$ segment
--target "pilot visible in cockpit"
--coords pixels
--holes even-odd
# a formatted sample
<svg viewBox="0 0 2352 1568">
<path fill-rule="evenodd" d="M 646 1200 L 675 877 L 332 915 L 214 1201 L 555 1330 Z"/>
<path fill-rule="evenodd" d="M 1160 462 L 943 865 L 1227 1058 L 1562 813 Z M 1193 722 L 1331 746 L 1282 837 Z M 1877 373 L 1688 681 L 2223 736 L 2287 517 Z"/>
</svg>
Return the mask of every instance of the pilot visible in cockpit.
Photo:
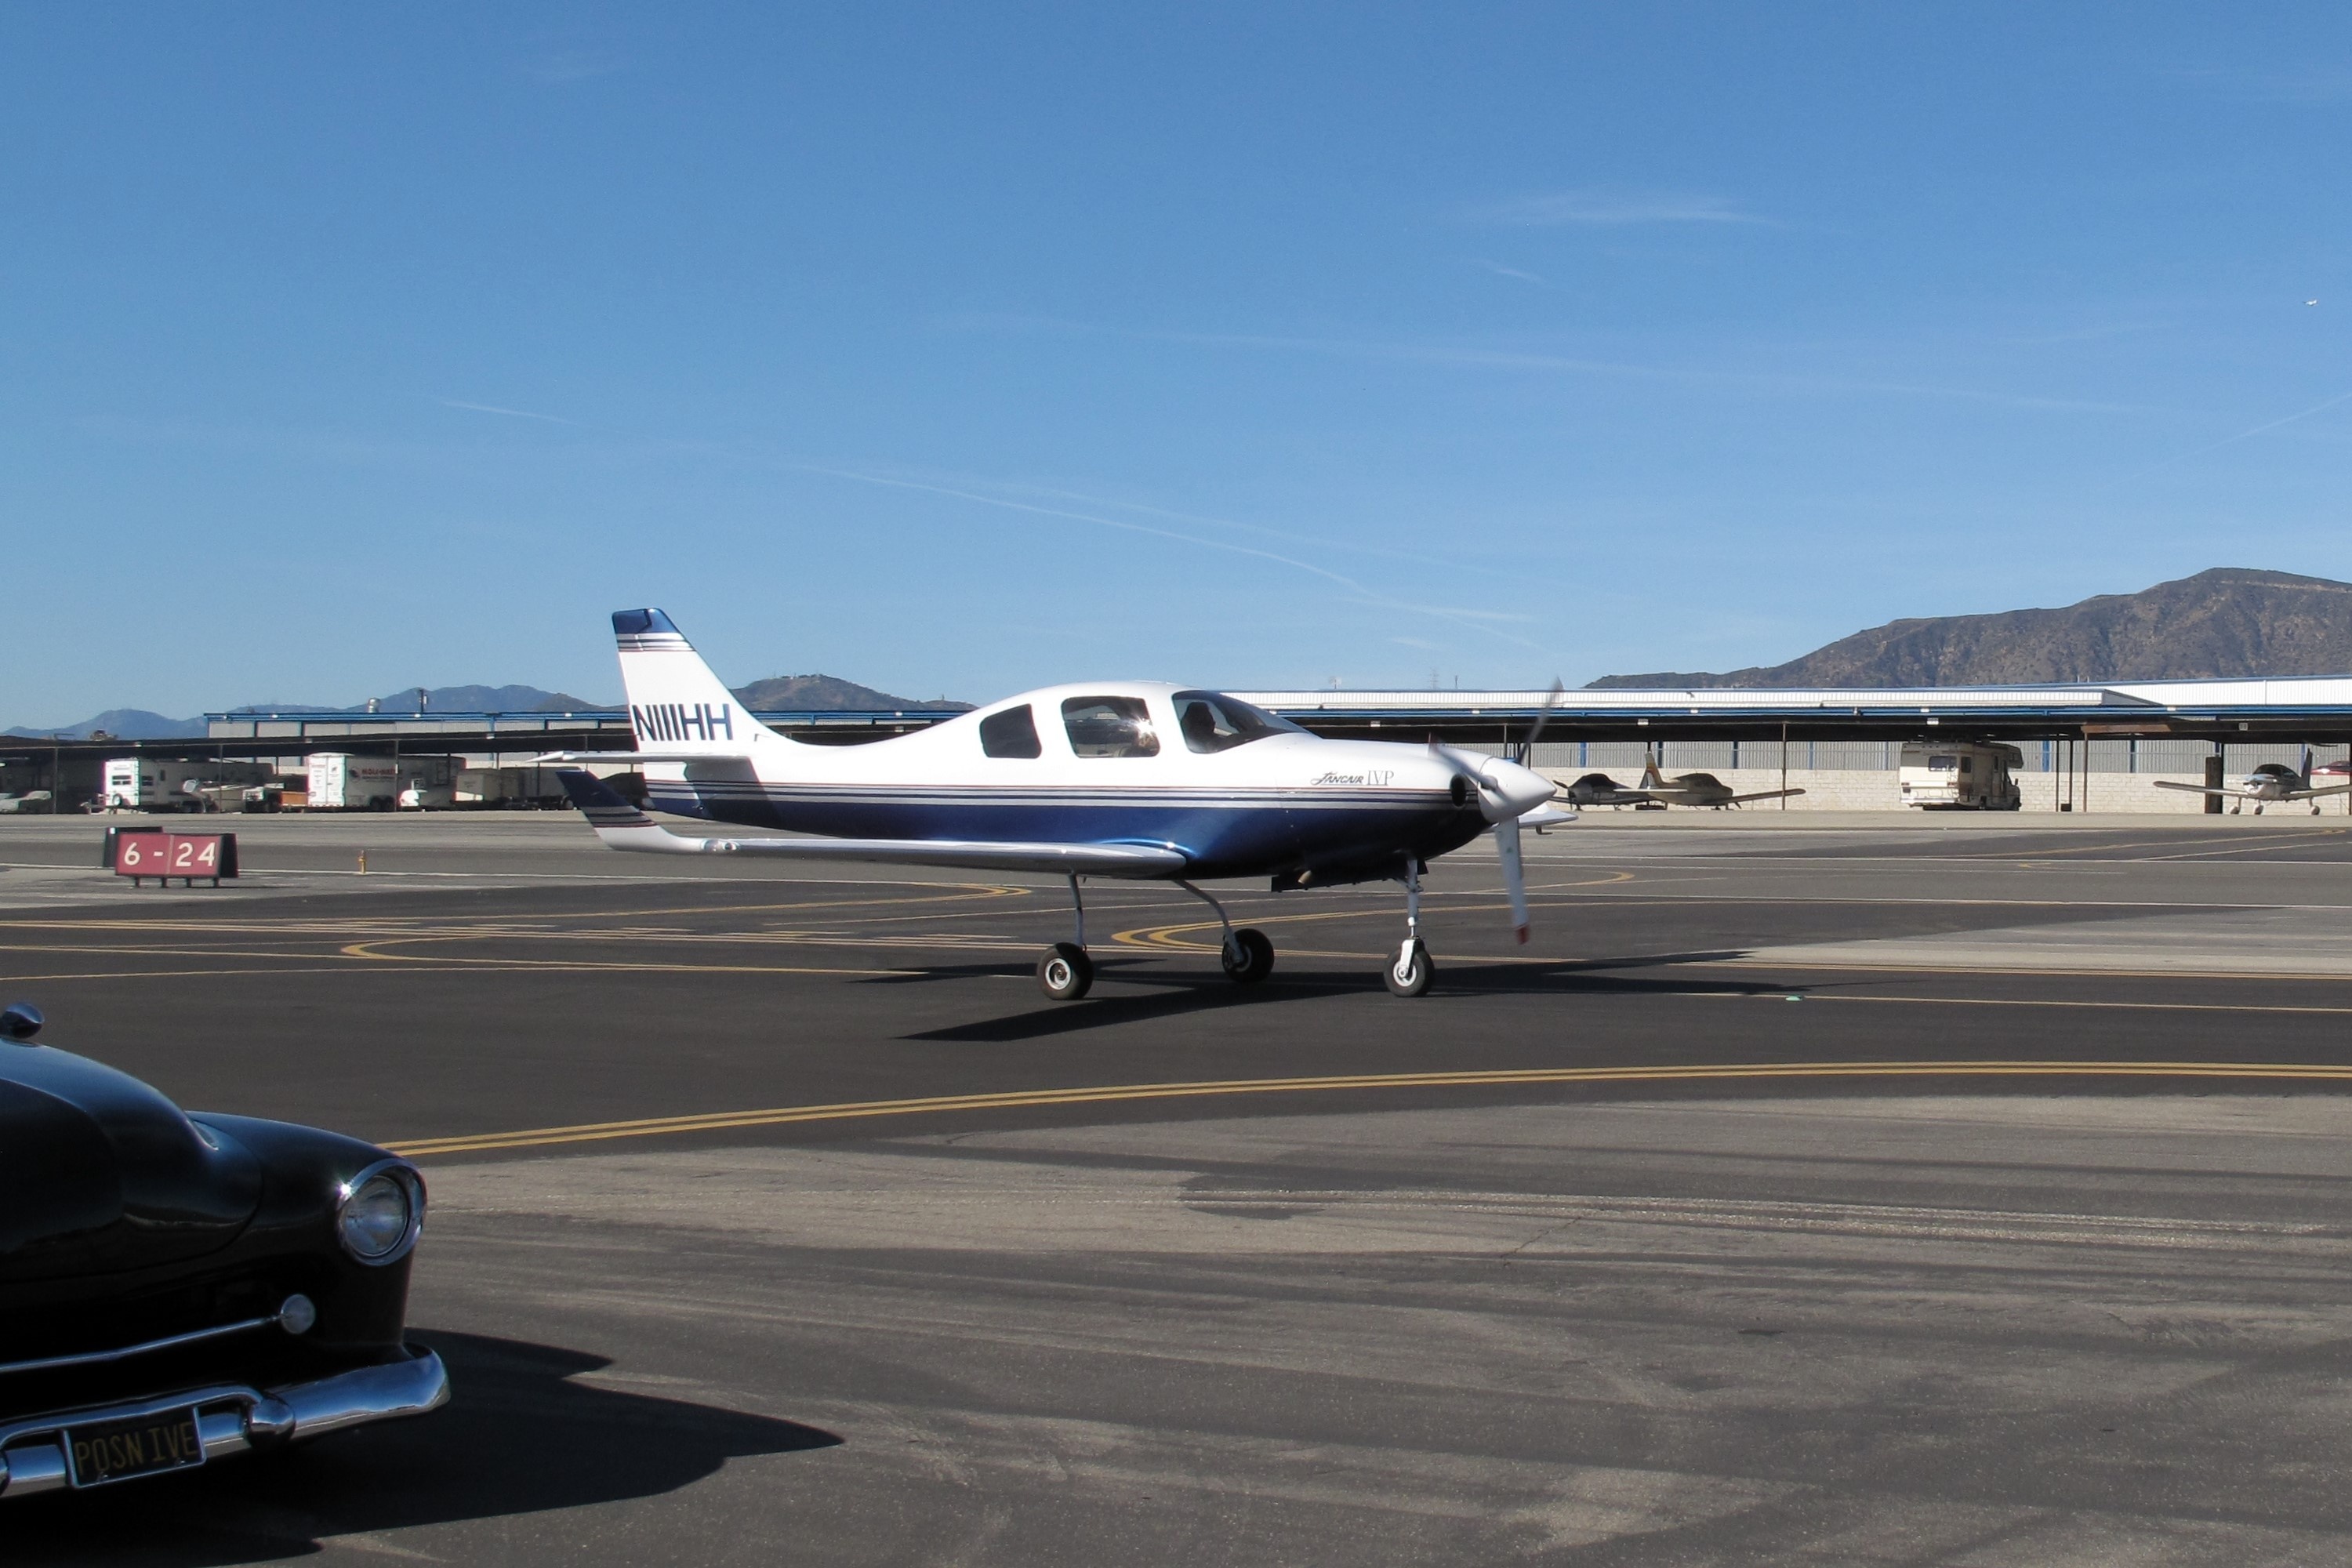
<svg viewBox="0 0 2352 1568">
<path fill-rule="evenodd" d="M 1217 725 L 1215 712 L 1204 702 L 1196 701 L 1183 705 L 1181 717 L 1181 725 L 1189 748 L 1195 752 L 1212 752 L 1221 749 L 1217 744 Z"/>
</svg>

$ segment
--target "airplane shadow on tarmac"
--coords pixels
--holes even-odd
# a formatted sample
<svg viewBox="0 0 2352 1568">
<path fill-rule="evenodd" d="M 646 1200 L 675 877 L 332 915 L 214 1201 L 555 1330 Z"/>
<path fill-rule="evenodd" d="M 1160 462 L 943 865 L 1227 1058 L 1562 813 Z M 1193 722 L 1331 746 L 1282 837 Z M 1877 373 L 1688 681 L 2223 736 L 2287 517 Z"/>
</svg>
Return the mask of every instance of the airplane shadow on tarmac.
<svg viewBox="0 0 2352 1568">
<path fill-rule="evenodd" d="M 1123 974 L 1116 963 L 1099 965 L 1098 975 L 1104 980 L 1139 982 L 1160 988 L 1154 994 L 1093 996 L 1076 1003 L 1056 1003 L 1015 1015 L 949 1026 L 908 1035 L 908 1039 L 958 1043 L 1010 1043 L 1173 1017 L 1230 1006 L 1260 1005 L 1379 991 L 1379 974 L 1278 976 L 1255 987 L 1238 987 L 1218 975 Z M 1746 958 L 1746 949 L 1610 958 L 1561 959 L 1556 963 L 1482 963 L 1475 960 L 1449 960 L 1438 969 L 1430 994 L 1441 998 L 1448 992 L 1486 994 L 1777 994 L 1804 988 L 1768 980 L 1728 980 L 1691 977 L 1654 980 L 1628 976 L 1622 971 Z M 975 968 L 971 973 L 1003 973 L 999 968 Z"/>
<path fill-rule="evenodd" d="M 244 1457 L 183 1475 L 83 1493 L 61 1493 L 0 1504 L 0 1559 L 14 1565 L 105 1563 L 194 1568 L 308 1557 L 334 1537 L 562 1509 L 671 1492 L 716 1472 L 729 1458 L 838 1447 L 840 1436 L 797 1423 L 582 1384 L 573 1377 L 608 1365 L 606 1358 L 535 1343 L 423 1330 L 412 1336 L 444 1357 L 455 1389 L 452 1403 L 433 1415 L 350 1432 L 271 1456 Z"/>
</svg>

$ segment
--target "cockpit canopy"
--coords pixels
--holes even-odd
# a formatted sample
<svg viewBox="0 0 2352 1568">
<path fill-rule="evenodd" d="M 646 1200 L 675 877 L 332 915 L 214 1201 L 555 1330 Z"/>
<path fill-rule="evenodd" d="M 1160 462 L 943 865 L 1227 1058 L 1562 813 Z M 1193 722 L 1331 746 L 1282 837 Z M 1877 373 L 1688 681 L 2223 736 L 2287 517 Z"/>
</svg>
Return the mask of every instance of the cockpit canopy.
<svg viewBox="0 0 2352 1568">
<path fill-rule="evenodd" d="M 1080 758 L 1156 756 L 1160 745 L 1146 700 L 1132 695 L 1073 696 L 1061 704 L 1066 729 L 1074 753 Z"/>
<path fill-rule="evenodd" d="M 1083 759 L 1156 757 L 1161 753 L 1163 738 L 1160 693 L 1092 692 L 1082 689 L 1058 701 L 1059 715 L 1073 755 Z M 1182 689 L 1165 696 L 1187 750 L 1198 753 L 1216 753 L 1278 733 L 1307 733 L 1300 727 L 1225 693 Z M 1039 725 L 1050 723 L 1054 707 L 1024 701 L 981 716 L 977 727 L 983 754 L 995 758 L 1036 759 L 1044 753 Z"/>
<path fill-rule="evenodd" d="M 1197 752 L 1218 752 L 1278 733 L 1305 733 L 1301 727 L 1226 694 L 1198 690 L 1176 692 L 1171 700 L 1188 749 Z"/>
</svg>

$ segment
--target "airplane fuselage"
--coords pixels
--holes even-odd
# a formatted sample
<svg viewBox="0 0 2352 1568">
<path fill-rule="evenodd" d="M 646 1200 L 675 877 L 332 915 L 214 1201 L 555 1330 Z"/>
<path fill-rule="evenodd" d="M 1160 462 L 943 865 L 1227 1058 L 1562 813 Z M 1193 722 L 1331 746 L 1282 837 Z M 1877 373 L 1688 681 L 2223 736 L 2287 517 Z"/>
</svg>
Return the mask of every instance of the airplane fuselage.
<svg viewBox="0 0 2352 1568">
<path fill-rule="evenodd" d="M 1033 690 L 905 736 L 863 744 L 824 747 L 789 742 L 740 712 L 689 715 L 700 730 L 717 721 L 752 738 L 748 757 L 645 763 L 649 806 L 716 823 L 845 838 L 1145 845 L 1180 849 L 1190 878 L 1288 877 L 1317 883 L 1389 874 L 1406 856 L 1424 861 L 1463 846 L 1489 825 L 1455 768 L 1420 745 L 1325 739 L 1288 727 L 1253 734 L 1188 731 L 1200 702 L 1239 707 L 1219 694 L 1160 683 L 1099 682 Z M 656 752 L 677 727 L 658 715 L 638 715 L 640 746 Z"/>
</svg>

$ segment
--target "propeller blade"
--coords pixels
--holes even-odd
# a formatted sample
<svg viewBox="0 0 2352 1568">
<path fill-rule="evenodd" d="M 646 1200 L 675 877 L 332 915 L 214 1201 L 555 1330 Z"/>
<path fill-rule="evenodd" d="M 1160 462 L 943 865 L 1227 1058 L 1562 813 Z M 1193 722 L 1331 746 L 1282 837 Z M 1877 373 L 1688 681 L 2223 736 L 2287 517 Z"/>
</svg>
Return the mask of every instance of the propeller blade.
<svg viewBox="0 0 2352 1568">
<path fill-rule="evenodd" d="M 1564 682 L 1556 675 L 1532 729 L 1512 760 L 1523 765 L 1532 766 L 1532 753 L 1553 711 L 1559 705 L 1564 694 Z"/>
<path fill-rule="evenodd" d="M 1520 821 L 1515 815 L 1495 824 L 1494 833 L 1517 942 L 1524 946 L 1529 940 L 1530 925 L 1521 852 Z"/>
</svg>

